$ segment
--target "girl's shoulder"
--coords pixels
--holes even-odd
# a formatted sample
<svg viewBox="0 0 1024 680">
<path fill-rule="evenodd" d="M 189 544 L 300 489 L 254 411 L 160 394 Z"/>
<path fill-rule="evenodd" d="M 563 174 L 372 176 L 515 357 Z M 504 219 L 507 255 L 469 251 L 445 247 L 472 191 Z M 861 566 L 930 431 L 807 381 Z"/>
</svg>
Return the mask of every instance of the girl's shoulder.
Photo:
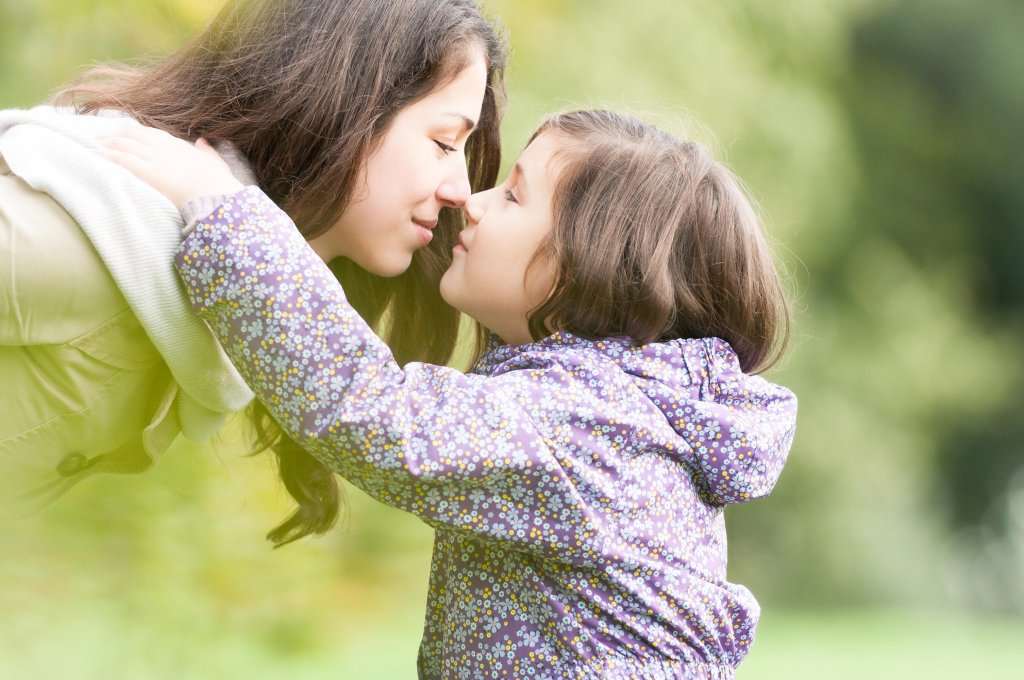
<svg viewBox="0 0 1024 680">
<path fill-rule="evenodd" d="M 485 350 L 473 365 L 472 372 L 491 376 L 528 368 L 532 369 L 556 366 L 572 366 L 602 358 L 613 360 L 623 354 L 633 343 L 627 338 L 590 339 L 565 331 L 559 331 L 534 342 L 516 345 L 504 343 L 494 335 L 490 336 Z"/>
<path fill-rule="evenodd" d="M 727 342 L 718 338 L 683 338 L 651 343 L 639 343 L 627 337 L 588 338 L 560 330 L 530 344 L 508 345 L 492 335 L 484 352 L 474 365 L 472 372 L 489 376 L 496 376 L 519 370 L 552 369 L 561 368 L 577 374 L 617 374 L 637 378 L 666 380 L 677 386 L 687 386 L 712 374 L 739 370 L 738 358 Z"/>
</svg>

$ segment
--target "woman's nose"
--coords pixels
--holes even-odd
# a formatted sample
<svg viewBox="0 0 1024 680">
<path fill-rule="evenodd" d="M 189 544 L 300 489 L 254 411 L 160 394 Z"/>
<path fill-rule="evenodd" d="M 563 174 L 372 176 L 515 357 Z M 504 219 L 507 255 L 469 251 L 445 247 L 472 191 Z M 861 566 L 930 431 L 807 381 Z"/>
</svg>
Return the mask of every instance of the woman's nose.
<svg viewBox="0 0 1024 680">
<path fill-rule="evenodd" d="M 471 193 L 471 188 L 465 163 L 457 163 L 452 173 L 439 185 L 436 193 L 438 200 L 447 207 L 458 207 L 465 204 Z"/>
</svg>

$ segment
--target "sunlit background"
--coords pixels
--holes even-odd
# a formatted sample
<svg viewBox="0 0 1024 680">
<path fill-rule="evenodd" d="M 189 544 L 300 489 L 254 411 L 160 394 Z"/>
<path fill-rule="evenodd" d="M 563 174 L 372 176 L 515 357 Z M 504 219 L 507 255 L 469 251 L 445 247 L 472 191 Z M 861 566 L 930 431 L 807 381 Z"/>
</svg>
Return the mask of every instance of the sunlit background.
<svg viewBox="0 0 1024 680">
<path fill-rule="evenodd" d="M 1016 678 L 1024 661 L 1024 282 L 1019 272 L 1024 242 L 1024 2 L 998 0 L 488 0 L 484 6 L 508 28 L 513 48 L 504 139 L 510 160 L 545 113 L 585 103 L 626 109 L 707 143 L 742 176 L 758 198 L 790 279 L 798 314 L 789 360 L 770 377 L 795 389 L 802 403 L 796 444 L 774 495 L 728 512 L 731 578 L 752 588 L 765 608 L 757 641 L 738 678 Z M 431 541 L 429 528 L 348 488 L 349 520 L 327 536 L 272 552 L 262 535 L 291 509 L 267 456 L 247 457 L 231 429 L 212 449 L 179 445 L 148 475 L 87 480 L 55 506 L 23 521 L 0 523 L 0 679 L 414 679 Z M 31 107 L 91 62 L 166 54 L 187 39 L 220 4 L 194 0 L 0 0 L 0 107 Z"/>
</svg>

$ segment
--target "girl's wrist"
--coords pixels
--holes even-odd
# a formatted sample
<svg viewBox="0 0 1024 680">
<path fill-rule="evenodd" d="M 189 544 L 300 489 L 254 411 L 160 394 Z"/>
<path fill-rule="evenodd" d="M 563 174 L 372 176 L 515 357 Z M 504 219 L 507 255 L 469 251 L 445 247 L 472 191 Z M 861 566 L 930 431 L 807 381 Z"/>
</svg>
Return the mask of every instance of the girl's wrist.
<svg viewBox="0 0 1024 680">
<path fill-rule="evenodd" d="M 224 203 L 238 191 L 229 193 L 214 193 L 197 196 L 184 202 L 180 209 L 184 224 L 182 236 L 186 236 L 192 232 L 199 221 L 211 214 L 214 210 Z M 239 184 L 241 192 L 245 187 Z"/>
</svg>

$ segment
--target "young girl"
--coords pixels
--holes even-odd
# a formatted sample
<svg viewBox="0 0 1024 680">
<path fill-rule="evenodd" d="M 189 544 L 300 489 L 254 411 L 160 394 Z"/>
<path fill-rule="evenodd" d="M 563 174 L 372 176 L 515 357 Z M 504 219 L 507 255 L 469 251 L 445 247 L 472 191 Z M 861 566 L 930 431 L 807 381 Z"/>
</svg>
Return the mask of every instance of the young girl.
<svg viewBox="0 0 1024 680">
<path fill-rule="evenodd" d="M 419 670 L 426 678 L 730 678 L 753 641 L 759 606 L 746 588 L 726 581 L 725 505 L 768 495 L 780 473 L 793 437 L 796 405 L 792 393 L 753 375 L 776 359 L 788 332 L 788 314 L 777 274 L 756 216 L 731 174 L 698 147 L 629 117 L 601 110 L 558 114 L 541 125 L 503 184 L 471 197 L 465 207 L 467 222 L 441 285 L 442 296 L 490 330 L 489 343 L 469 374 L 427 363 L 400 364 L 347 303 L 344 292 L 279 209 L 254 187 L 241 189 L 196 223 L 175 261 L 193 302 L 257 394 L 291 436 L 332 468 L 385 503 L 413 512 L 437 530 Z M 142 147 L 123 144 L 111 155 L 178 202 L 205 189 L 193 179 L 196 166 L 217 162 L 179 141 Z"/>
<path fill-rule="evenodd" d="M 99 138 L 146 124 L 190 140 L 203 135 L 216 143 L 240 178 L 259 186 L 286 210 L 323 260 L 328 261 L 364 317 L 375 323 L 388 310 L 388 339 L 398 356 L 445 362 L 457 336 L 458 314 L 441 300 L 436 287 L 463 222 L 457 210 L 474 188 L 491 187 L 497 178 L 504 55 L 502 43 L 473 0 L 232 0 L 195 40 L 173 54 L 142 69 L 108 68 L 96 70 L 58 97 L 59 106 L 0 112 L 0 371 L 0 514 L 21 514 L 50 501 L 87 476 L 99 472 L 139 472 L 151 466 L 179 433 L 201 442 L 254 396 L 187 301 L 171 262 L 181 239 L 180 213 L 154 190 L 90 152 Z M 336 480 L 320 463 L 286 440 L 276 445 L 282 476 L 300 509 L 270 536 L 280 542 L 329 527 L 337 512 Z"/>
</svg>

